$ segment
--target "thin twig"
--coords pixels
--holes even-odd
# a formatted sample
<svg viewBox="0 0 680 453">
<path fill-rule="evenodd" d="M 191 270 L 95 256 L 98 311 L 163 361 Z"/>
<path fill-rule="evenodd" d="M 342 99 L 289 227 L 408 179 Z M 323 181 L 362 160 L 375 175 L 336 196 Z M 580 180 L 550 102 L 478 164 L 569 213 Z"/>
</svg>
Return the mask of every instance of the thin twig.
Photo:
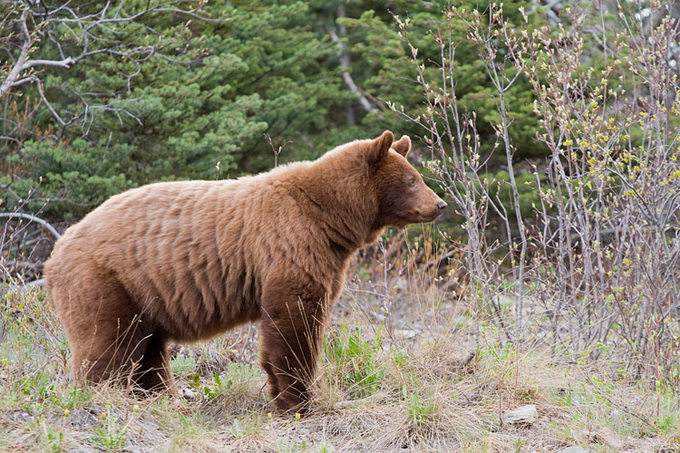
<svg viewBox="0 0 680 453">
<path fill-rule="evenodd" d="M 22 213 L 0 213 L 0 218 L 17 219 L 25 219 L 38 224 L 42 226 L 46 229 L 57 239 L 61 238 L 61 234 L 48 222 L 36 216 L 30 214 Z"/>
</svg>

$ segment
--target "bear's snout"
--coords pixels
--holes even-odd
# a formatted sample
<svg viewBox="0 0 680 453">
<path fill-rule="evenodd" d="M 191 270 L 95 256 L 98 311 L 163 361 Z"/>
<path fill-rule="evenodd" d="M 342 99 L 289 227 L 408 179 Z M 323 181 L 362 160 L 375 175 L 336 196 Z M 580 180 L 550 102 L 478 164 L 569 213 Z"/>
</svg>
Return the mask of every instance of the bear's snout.
<svg viewBox="0 0 680 453">
<path fill-rule="evenodd" d="M 432 221 L 439 217 L 443 212 L 444 210 L 448 205 L 447 203 L 440 199 L 439 200 L 434 206 L 429 209 L 430 214 L 426 217 L 429 217 L 428 221 Z"/>
<path fill-rule="evenodd" d="M 424 204 L 420 209 L 416 209 L 417 215 L 421 218 L 416 221 L 421 222 L 428 222 L 433 221 L 441 215 L 448 204 L 435 195 L 438 201 L 433 200 L 432 202 Z"/>
</svg>

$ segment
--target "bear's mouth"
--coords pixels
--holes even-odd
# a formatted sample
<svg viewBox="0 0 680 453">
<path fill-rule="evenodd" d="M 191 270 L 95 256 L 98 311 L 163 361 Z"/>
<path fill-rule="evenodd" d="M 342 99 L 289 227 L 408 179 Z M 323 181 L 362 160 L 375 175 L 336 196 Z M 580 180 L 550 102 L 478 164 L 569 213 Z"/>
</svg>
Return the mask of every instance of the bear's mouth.
<svg viewBox="0 0 680 453">
<path fill-rule="evenodd" d="M 442 214 L 442 210 L 436 209 L 437 208 L 424 212 L 420 210 L 415 210 L 414 217 L 418 218 L 418 223 L 422 223 L 431 222 L 438 218 Z"/>
<path fill-rule="evenodd" d="M 437 210 L 432 212 L 431 212 L 423 216 L 426 219 L 423 221 L 427 222 L 430 222 L 436 220 L 442 213 L 441 211 Z"/>
</svg>

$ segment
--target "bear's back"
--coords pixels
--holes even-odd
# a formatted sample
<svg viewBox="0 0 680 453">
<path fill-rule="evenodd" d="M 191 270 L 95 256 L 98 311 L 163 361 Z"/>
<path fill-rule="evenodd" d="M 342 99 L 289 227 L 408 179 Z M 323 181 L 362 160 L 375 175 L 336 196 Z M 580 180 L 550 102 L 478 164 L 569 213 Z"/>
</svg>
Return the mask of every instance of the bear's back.
<svg viewBox="0 0 680 453">
<path fill-rule="evenodd" d="M 49 285 L 69 284 L 60 274 L 75 275 L 85 267 L 106 279 L 112 279 L 120 283 L 138 310 L 145 312 L 160 323 L 169 334 L 179 340 L 195 340 L 260 315 L 259 309 L 253 300 L 258 298 L 259 283 L 255 278 L 262 273 L 257 267 L 261 263 L 254 262 L 244 229 L 262 192 L 253 188 L 257 183 L 252 177 L 233 181 L 195 181 L 152 184 L 114 196 L 69 229 L 58 243 L 46 267 Z"/>
</svg>

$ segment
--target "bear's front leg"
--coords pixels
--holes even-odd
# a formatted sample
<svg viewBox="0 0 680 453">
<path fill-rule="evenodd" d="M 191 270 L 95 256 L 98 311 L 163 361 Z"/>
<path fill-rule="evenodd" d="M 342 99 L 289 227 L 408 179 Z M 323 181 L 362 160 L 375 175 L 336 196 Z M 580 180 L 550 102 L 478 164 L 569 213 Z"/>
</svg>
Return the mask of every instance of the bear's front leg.
<svg viewBox="0 0 680 453">
<path fill-rule="evenodd" d="M 284 411 L 306 413 L 310 410 L 310 388 L 315 376 L 321 344 L 326 309 L 324 297 L 309 297 L 293 299 L 289 294 L 276 299 L 264 298 L 263 303 L 260 330 L 261 360 L 262 366 L 268 375 L 269 392 L 277 409 Z"/>
</svg>

